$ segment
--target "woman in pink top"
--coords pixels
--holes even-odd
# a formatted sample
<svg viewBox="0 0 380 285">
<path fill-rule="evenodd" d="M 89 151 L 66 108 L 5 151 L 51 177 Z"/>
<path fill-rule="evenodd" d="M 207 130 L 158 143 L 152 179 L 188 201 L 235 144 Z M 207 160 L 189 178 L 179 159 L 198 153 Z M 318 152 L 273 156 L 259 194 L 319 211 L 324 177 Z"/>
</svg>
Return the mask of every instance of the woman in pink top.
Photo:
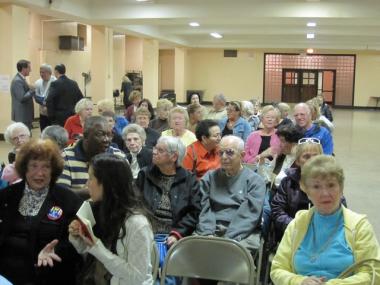
<svg viewBox="0 0 380 285">
<path fill-rule="evenodd" d="M 276 134 L 276 130 L 275 128 L 279 122 L 280 115 L 278 110 L 271 105 L 266 105 L 262 110 L 261 117 L 261 121 L 263 125 L 263 129 L 261 129 L 250 134 L 246 142 L 245 149 L 245 153 L 244 162 L 249 163 L 256 163 L 260 161 L 260 159 L 264 158 L 268 156 L 274 156 L 278 152 L 280 144 L 280 140 Z"/>
</svg>

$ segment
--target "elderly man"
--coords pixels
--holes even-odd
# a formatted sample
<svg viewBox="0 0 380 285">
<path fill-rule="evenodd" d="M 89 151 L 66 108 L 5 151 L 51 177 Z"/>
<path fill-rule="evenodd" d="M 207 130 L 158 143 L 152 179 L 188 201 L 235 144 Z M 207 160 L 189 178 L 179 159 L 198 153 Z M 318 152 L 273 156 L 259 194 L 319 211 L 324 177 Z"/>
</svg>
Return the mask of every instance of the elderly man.
<svg viewBox="0 0 380 285">
<path fill-rule="evenodd" d="M 35 97 L 34 97 L 37 104 L 39 104 L 39 111 L 40 115 L 39 120 L 41 133 L 48 125 L 49 127 L 50 123 L 47 114 L 46 100 L 49 89 L 51 82 L 55 81 L 56 80 L 55 76 L 52 76 L 52 68 L 50 65 L 46 64 L 42 64 L 40 67 L 40 76 L 41 78 L 36 81 L 35 84 Z"/>
<path fill-rule="evenodd" d="M 212 169 L 216 169 L 220 167 L 220 158 L 217 152 L 218 148 L 221 138 L 221 131 L 217 122 L 213 120 L 207 120 L 200 121 L 195 131 L 197 141 L 187 147 L 186 155 L 183 162 L 183 166 L 190 171 L 197 175 L 198 180 L 202 178 L 206 172 Z"/>
<path fill-rule="evenodd" d="M 13 79 L 11 83 L 10 89 L 12 101 L 12 108 L 11 117 L 12 121 L 24 123 L 31 131 L 32 128 L 32 123 L 34 116 L 34 109 L 33 98 L 34 92 L 33 88 L 27 83 L 26 78 L 30 74 L 31 70 L 31 66 L 30 61 L 24 60 L 19 60 L 17 63 L 17 70 L 18 72 Z"/>
<path fill-rule="evenodd" d="M 84 124 L 83 134 L 83 138 L 78 141 L 75 145 L 68 147 L 63 150 L 64 166 L 63 172 L 59 178 L 57 183 L 73 190 L 84 197 L 88 197 L 88 190 L 86 186 L 88 178 L 88 164 L 92 157 L 100 153 L 106 152 L 114 154 L 126 159 L 126 157 L 124 153 L 118 149 L 110 146 L 110 142 L 112 138 L 112 135 L 107 122 L 106 118 L 99 116 L 93 116 L 88 118 L 87 118 Z"/>
<path fill-rule="evenodd" d="M 168 234 L 167 244 L 170 246 L 177 240 L 181 238 L 192 234 L 196 227 L 200 210 L 200 201 L 199 184 L 194 175 L 181 167 L 182 161 L 185 154 L 185 147 L 179 138 L 172 137 L 160 137 L 156 145 L 153 149 L 153 165 L 145 167 L 140 171 L 136 183 L 141 192 L 147 207 L 153 214 L 152 221 L 153 230 L 155 234 Z"/>
<path fill-rule="evenodd" d="M 253 251 L 258 249 L 260 245 L 261 219 L 263 210 L 264 198 L 266 189 L 264 180 L 250 169 L 242 166 L 242 161 L 245 154 L 244 149 L 244 143 L 242 139 L 234 136 L 229 135 L 222 138 L 219 153 L 221 157 L 221 168 L 207 172 L 205 176 L 201 179 L 201 204 L 202 210 L 200 215 L 196 233 L 200 235 L 210 235 L 232 239 L 238 241 L 249 250 Z"/>
<path fill-rule="evenodd" d="M 205 116 L 206 119 L 210 119 L 219 121 L 221 119 L 227 116 L 226 105 L 227 101 L 224 95 L 222 94 L 218 94 L 214 96 L 213 101 L 213 107 Z"/>
<path fill-rule="evenodd" d="M 323 153 L 329 155 L 333 154 L 333 139 L 329 131 L 324 127 L 312 122 L 312 116 L 310 108 L 306 103 L 299 103 L 294 107 L 294 111 L 293 113 L 297 127 L 304 131 L 304 137 L 309 138 L 315 138 L 319 139 L 323 149 Z"/>
</svg>

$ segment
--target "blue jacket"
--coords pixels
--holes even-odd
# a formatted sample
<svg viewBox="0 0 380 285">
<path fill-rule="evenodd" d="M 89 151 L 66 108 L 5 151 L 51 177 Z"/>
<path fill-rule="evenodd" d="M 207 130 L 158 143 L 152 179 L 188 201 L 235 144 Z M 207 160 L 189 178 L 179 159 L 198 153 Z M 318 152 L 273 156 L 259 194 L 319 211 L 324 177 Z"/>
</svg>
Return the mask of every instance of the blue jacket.
<svg viewBox="0 0 380 285">
<path fill-rule="evenodd" d="M 250 124 L 243 118 L 241 116 L 235 124 L 233 130 L 233 135 L 234 135 L 243 139 L 244 141 L 245 142 L 251 132 L 251 128 Z M 226 116 L 219 121 L 219 126 L 221 130 L 222 132 L 226 126 L 228 118 Z"/>
<path fill-rule="evenodd" d="M 120 135 L 122 135 L 122 131 L 129 123 L 127 119 L 125 117 L 121 116 L 116 116 L 114 130 Z"/>
<path fill-rule="evenodd" d="M 323 153 L 327 155 L 332 155 L 333 153 L 333 139 L 329 131 L 324 127 L 317 124 L 313 123 L 312 127 L 304 132 L 304 137 L 309 138 L 313 137 L 314 138 L 318 138 L 320 141 L 323 149 Z"/>
</svg>

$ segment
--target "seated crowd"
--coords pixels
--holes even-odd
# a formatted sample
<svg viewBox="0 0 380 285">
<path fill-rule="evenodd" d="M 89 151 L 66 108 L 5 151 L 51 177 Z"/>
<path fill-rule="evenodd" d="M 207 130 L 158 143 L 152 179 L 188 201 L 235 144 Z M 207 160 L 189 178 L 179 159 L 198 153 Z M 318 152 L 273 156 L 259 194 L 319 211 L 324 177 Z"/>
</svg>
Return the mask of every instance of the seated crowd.
<svg viewBox="0 0 380 285">
<path fill-rule="evenodd" d="M 256 256 L 262 240 L 274 235 L 278 248 L 272 263 L 271 278 L 275 285 L 380 284 L 379 247 L 375 234 L 367 218 L 348 209 L 343 195 L 344 181 L 343 170 L 334 157 L 332 112 L 320 96 L 305 103 L 296 104 L 293 111 L 294 120 L 289 116 L 290 106 L 283 102 L 261 107 L 258 101 L 228 101 L 223 94 L 214 95 L 211 109 L 204 107 L 198 94 L 191 95 L 188 107 L 174 106 L 168 99 L 158 99 L 156 111 L 149 100 L 143 98 L 139 91 L 135 90 L 129 96 L 130 104 L 122 116 L 116 115 L 112 100 L 97 101 L 98 115 L 92 115 L 93 102 L 85 97 L 75 104 L 75 114 L 67 118 L 63 124 L 45 127 L 39 139 L 32 138 L 29 127 L 20 122 L 12 123 L 5 131 L 5 139 L 11 145 L 6 166 L 2 169 L 0 197 L 0 281 L 3 276 L 14 284 L 115 284 L 145 285 L 154 283 L 152 253 L 156 237 L 164 235 L 168 248 L 184 237 L 194 235 L 211 236 L 235 240 Z M 94 221 L 88 229 L 78 217 L 77 211 L 88 205 Z M 198 284 L 217 284 L 209 280 L 192 280 Z M 180 279 L 168 279 L 168 284 L 179 284 Z"/>
</svg>

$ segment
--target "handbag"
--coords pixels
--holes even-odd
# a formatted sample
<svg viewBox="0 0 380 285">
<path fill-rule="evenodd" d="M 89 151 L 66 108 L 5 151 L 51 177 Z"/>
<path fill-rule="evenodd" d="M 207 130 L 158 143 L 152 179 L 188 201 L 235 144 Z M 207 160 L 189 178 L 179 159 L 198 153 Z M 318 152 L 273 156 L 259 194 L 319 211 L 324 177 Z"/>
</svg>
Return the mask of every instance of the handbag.
<svg viewBox="0 0 380 285">
<path fill-rule="evenodd" d="M 380 272 L 376 272 L 376 269 L 374 263 L 378 263 L 380 266 L 380 260 L 372 258 L 373 259 L 365 259 L 361 261 L 355 263 L 348 268 L 338 276 L 338 279 L 342 279 L 350 277 L 353 274 L 360 268 L 365 266 L 370 268 L 371 269 L 372 273 L 371 285 L 375 285 L 380 283 L 376 282 L 376 281 L 380 281 Z"/>
</svg>

